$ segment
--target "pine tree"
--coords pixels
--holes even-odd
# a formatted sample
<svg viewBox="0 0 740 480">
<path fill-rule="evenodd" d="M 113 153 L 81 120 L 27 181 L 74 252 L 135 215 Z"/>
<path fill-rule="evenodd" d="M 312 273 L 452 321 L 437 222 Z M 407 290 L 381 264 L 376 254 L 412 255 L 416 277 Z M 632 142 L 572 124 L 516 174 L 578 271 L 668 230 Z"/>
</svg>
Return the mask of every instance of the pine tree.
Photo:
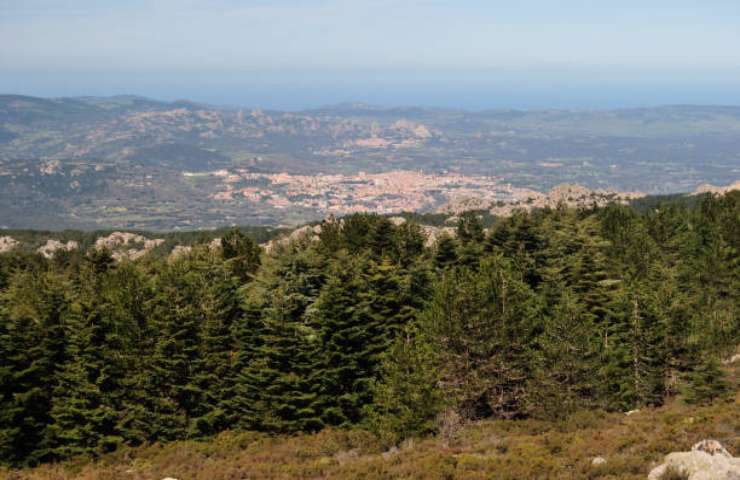
<svg viewBox="0 0 740 480">
<path fill-rule="evenodd" d="M 320 383 L 316 376 L 320 345 L 318 332 L 306 311 L 315 301 L 325 280 L 324 260 L 311 249 L 305 249 L 271 258 L 262 276 L 258 276 L 250 287 L 253 295 L 263 297 L 263 308 L 261 314 L 260 336 L 254 357 L 239 374 L 239 381 L 243 382 L 240 391 L 254 396 L 249 399 L 243 398 L 242 403 L 250 401 L 250 405 L 240 423 L 241 428 L 283 432 L 314 431 L 322 427 L 321 413 L 318 407 L 318 387 Z"/>
<path fill-rule="evenodd" d="M 257 429 L 260 425 L 264 408 L 261 404 L 261 388 L 264 383 L 257 364 L 265 360 L 259 356 L 265 336 L 263 317 L 263 312 L 266 308 L 267 302 L 266 294 L 258 293 L 252 288 L 248 288 L 241 291 L 242 303 L 242 315 L 234 323 L 232 327 L 235 345 L 235 352 L 233 369 L 234 373 L 234 381 L 225 407 L 230 418 L 229 423 L 241 429 L 248 430 Z"/>
<path fill-rule="evenodd" d="M 246 283 L 258 269 L 261 262 L 261 248 L 251 239 L 235 228 L 228 231 L 221 239 L 221 251 L 227 269 L 242 283 Z"/>
<path fill-rule="evenodd" d="M 533 374 L 529 400 L 531 411 L 546 418 L 562 418 L 582 408 L 594 406 L 597 395 L 597 379 L 594 373 L 597 367 L 600 335 L 592 317 L 571 291 L 563 286 L 560 297 L 544 320 L 544 328 L 538 339 L 539 351 L 536 355 L 536 369 Z"/>
<path fill-rule="evenodd" d="M 610 327 L 610 343 L 605 352 L 605 361 L 602 372 L 607 403 L 614 408 L 627 409 L 648 405 L 662 405 L 666 391 L 665 379 L 668 366 L 665 332 L 666 322 L 665 315 L 650 284 L 642 283 L 634 283 L 625 291 L 618 305 L 616 315 Z"/>
<path fill-rule="evenodd" d="M 457 228 L 457 237 L 460 243 L 459 256 L 459 264 L 467 266 L 472 268 L 476 268 L 481 259 L 484 249 L 485 232 L 481 221 L 478 215 L 473 212 L 465 212 L 459 217 Z"/>
<path fill-rule="evenodd" d="M 440 388 L 441 373 L 433 343 L 424 338 L 414 325 L 409 325 L 389 350 L 382 365 L 380 378 L 371 384 L 374 402 L 367 406 L 367 424 L 386 444 L 396 444 L 401 440 L 414 435 L 423 435 L 436 431 L 436 419 L 446 406 L 445 394 Z"/>
<path fill-rule="evenodd" d="M 725 374 L 721 368 L 716 358 L 708 357 L 696 365 L 688 377 L 688 384 L 686 388 L 685 397 L 686 402 L 690 404 L 710 404 L 716 400 L 726 398 L 731 394 L 731 390 L 729 382 L 725 379 Z"/>
<path fill-rule="evenodd" d="M 120 390 L 119 380 L 122 372 L 114 360 L 113 349 L 117 347 L 108 343 L 116 328 L 104 315 L 98 301 L 102 279 L 106 272 L 91 264 L 89 274 L 84 276 L 65 317 L 65 323 L 69 340 L 66 356 L 67 360 L 59 376 L 59 382 L 54 390 L 50 415 L 54 419 L 47 432 L 55 457 L 62 458 L 86 454 L 97 454 L 113 450 L 123 442 L 116 427 L 117 418 L 112 399 Z"/>
<path fill-rule="evenodd" d="M 428 308 L 420 314 L 420 327 L 440 356 L 445 393 L 452 398 L 464 418 L 478 418 L 492 416 L 511 418 L 524 415 L 527 395 L 527 382 L 533 366 L 533 347 L 541 308 L 534 293 L 520 278 L 508 261 L 498 256 L 483 260 L 478 273 L 465 268 L 448 271 L 438 283 Z"/>
<path fill-rule="evenodd" d="M 233 420 L 229 409 L 235 381 L 234 358 L 236 347 L 232 326 L 241 315 L 236 293 L 236 281 L 219 265 L 209 261 L 204 267 L 199 304 L 202 316 L 200 355 L 192 364 L 191 383 L 197 386 L 202 393 L 194 409 L 189 412 L 190 420 L 189 435 L 194 436 L 212 435 L 229 427 Z M 230 269 L 230 265 L 225 265 L 225 269 Z"/>
<path fill-rule="evenodd" d="M 437 240 L 435 247 L 434 258 L 434 264 L 437 269 L 444 269 L 455 265 L 459 259 L 457 251 L 457 243 L 455 239 L 446 234 L 442 234 Z"/>
<path fill-rule="evenodd" d="M 415 222 L 406 222 L 396 228 L 395 233 L 396 255 L 394 259 L 399 265 L 405 268 L 409 268 L 413 264 L 418 261 L 424 252 L 424 247 L 425 239 L 421 229 Z"/>
<path fill-rule="evenodd" d="M 357 266 L 352 264 L 350 259 L 340 257 L 334 263 L 329 277 L 311 312 L 313 318 L 312 323 L 316 326 L 321 342 L 321 359 L 318 365 L 320 382 L 320 395 L 319 399 L 323 422 L 329 425 L 347 426 L 359 422 L 363 405 L 369 402 L 368 382 L 372 378 L 374 363 L 371 358 L 376 354 L 372 351 L 373 341 L 367 317 L 363 315 L 359 298 L 364 286 L 361 281 Z"/>
<path fill-rule="evenodd" d="M 153 326 L 157 332 L 156 340 L 138 384 L 142 402 L 146 405 L 149 413 L 149 428 L 148 437 L 169 440 L 184 438 L 190 433 L 189 420 L 199 408 L 199 403 L 205 394 L 203 386 L 193 383 L 193 367 L 201 358 L 203 315 L 198 302 L 203 286 L 199 255 L 203 252 L 195 251 L 192 255 L 180 258 L 163 266 L 154 281 L 155 296 L 150 299 L 146 307 Z"/>
<path fill-rule="evenodd" d="M 15 465 L 32 465 L 50 458 L 50 449 L 45 432 L 52 420 L 49 414 L 52 400 L 52 391 L 58 381 L 58 374 L 65 360 L 66 342 L 64 315 L 67 303 L 64 292 L 66 288 L 62 279 L 53 274 L 43 273 L 23 272 L 10 278 L 8 288 L 2 295 L 0 311 L 0 463 Z"/>
</svg>

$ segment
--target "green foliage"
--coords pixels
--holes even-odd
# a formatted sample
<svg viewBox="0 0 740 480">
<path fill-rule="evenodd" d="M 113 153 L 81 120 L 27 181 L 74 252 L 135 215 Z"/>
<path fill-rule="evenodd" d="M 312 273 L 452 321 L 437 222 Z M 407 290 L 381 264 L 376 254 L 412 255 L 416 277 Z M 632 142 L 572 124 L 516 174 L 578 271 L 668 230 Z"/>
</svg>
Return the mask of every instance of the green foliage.
<svg viewBox="0 0 740 480">
<path fill-rule="evenodd" d="M 0 402 L 0 461 L 4 463 L 21 464 L 33 464 L 49 458 L 51 452 L 45 428 L 51 423 L 52 388 L 56 383 L 65 362 L 67 341 L 65 333 L 64 313 L 68 304 L 64 294 L 65 286 L 59 276 L 45 273 L 22 272 L 11 278 L 8 288 L 3 294 L 0 306 Z"/>
<path fill-rule="evenodd" d="M 193 251 L 175 259 L 153 257 L 117 263 L 107 251 L 94 249 L 50 259 L 24 252 L 0 254 L 0 464 L 25 465 L 77 455 L 101 455 L 120 446 L 209 437 L 229 429 L 290 433 L 363 425 L 375 431 L 387 445 L 409 436 L 456 428 L 457 421 L 534 417 L 569 422 L 583 410 L 598 407 L 621 411 L 641 406 L 658 406 L 683 389 L 689 402 L 708 403 L 732 390 L 715 361 L 698 359 L 729 356 L 740 342 L 740 221 L 740 195 L 717 197 L 706 196 L 692 205 L 665 204 L 639 211 L 625 206 L 579 211 L 561 207 L 500 218 L 487 233 L 477 213 L 461 214 L 456 236 L 442 235 L 429 245 L 414 221 L 398 224 L 378 215 L 362 214 L 323 222 L 317 240 L 308 235 L 277 245 L 266 254 L 240 230 L 220 231 L 221 249 L 207 246 L 213 236 L 189 234 Z"/>
<path fill-rule="evenodd" d="M 646 284 L 636 284 L 624 291 L 618 303 L 617 311 L 608 331 L 607 343 L 604 350 L 605 360 L 602 372 L 605 390 L 603 394 L 608 405 L 614 408 L 627 409 L 649 405 L 654 406 L 662 404 L 666 391 L 665 383 L 668 363 L 665 332 L 666 318 L 653 290 Z"/>
<path fill-rule="evenodd" d="M 526 382 L 531 373 L 533 348 L 541 312 L 536 295 L 519 277 L 509 261 L 497 255 L 483 260 L 477 273 L 463 266 L 445 273 L 436 287 L 428 308 L 420 316 L 419 327 L 439 356 L 442 367 L 442 382 L 448 386 L 447 391 L 465 418 L 480 418 L 493 415 L 508 418 L 522 416 L 527 393 Z"/>
<path fill-rule="evenodd" d="M 443 391 L 438 384 L 441 378 L 437 355 L 431 343 L 419 332 L 409 328 L 404 335 L 400 336 L 389 350 L 382 366 L 382 379 L 373 385 L 373 403 L 367 407 L 368 413 L 367 424 L 381 439 L 386 444 L 396 444 L 401 440 L 411 436 L 435 432 L 437 427 L 436 420 L 446 405 Z"/>
<path fill-rule="evenodd" d="M 247 399 L 240 423 L 243 427 L 252 429 L 289 432 L 318 430 L 324 425 L 318 405 L 316 365 L 318 361 L 319 333 L 307 314 L 307 310 L 316 300 L 325 281 L 324 259 L 311 249 L 305 249 L 292 254 L 272 259 L 250 287 L 264 297 L 259 316 L 260 328 L 255 355 L 240 374 L 244 392 L 252 392 L 252 397 Z"/>
<path fill-rule="evenodd" d="M 726 398 L 730 395 L 732 391 L 723 371 L 715 357 L 709 357 L 695 366 L 688 376 L 688 383 L 686 389 L 686 402 L 692 404 L 710 404 L 716 400 Z"/>
<path fill-rule="evenodd" d="M 457 243 L 455 239 L 444 233 L 437 241 L 434 256 L 434 264 L 437 269 L 444 269 L 453 266 L 458 262 Z"/>
<path fill-rule="evenodd" d="M 565 287 L 553 306 L 550 314 L 545 316 L 543 328 L 538 340 L 539 351 L 536 355 L 534 372 L 531 379 L 528 407 L 532 414 L 546 418 L 564 418 L 584 408 L 592 407 L 597 403 L 598 379 L 595 373 L 598 366 L 598 353 L 601 339 L 593 319 L 583 304 L 579 303 L 575 294 Z"/>
<path fill-rule="evenodd" d="M 360 420 L 363 406 L 369 403 L 370 398 L 369 383 L 376 373 L 378 352 L 383 350 L 384 338 L 372 318 L 368 309 L 368 303 L 363 301 L 362 296 L 369 286 L 361 265 L 352 265 L 347 258 L 339 257 L 334 263 L 330 271 L 330 276 L 314 306 L 312 313 L 315 323 L 319 329 L 322 346 L 318 368 L 321 372 L 322 418 L 326 424 L 344 426 L 355 424 Z"/>
<path fill-rule="evenodd" d="M 260 259 L 261 249 L 254 241 L 237 229 L 232 229 L 225 234 L 221 239 L 222 253 L 227 269 L 242 282 L 248 281 L 252 275 L 256 272 L 260 265 Z"/>
</svg>

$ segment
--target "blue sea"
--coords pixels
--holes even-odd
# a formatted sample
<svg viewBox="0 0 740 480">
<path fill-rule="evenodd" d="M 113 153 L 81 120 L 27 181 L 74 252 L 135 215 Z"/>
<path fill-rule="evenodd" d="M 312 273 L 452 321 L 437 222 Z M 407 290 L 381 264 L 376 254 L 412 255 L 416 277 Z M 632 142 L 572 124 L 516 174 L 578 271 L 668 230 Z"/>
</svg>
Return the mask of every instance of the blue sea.
<svg viewBox="0 0 740 480">
<path fill-rule="evenodd" d="M 161 100 L 178 100 L 183 99 L 211 104 L 281 110 L 299 110 L 349 102 L 358 102 L 387 107 L 412 106 L 449 108 L 471 110 L 500 109 L 606 109 L 683 104 L 708 105 L 740 105 L 740 73 L 709 76 L 691 72 L 631 75 L 627 72 L 601 71 L 595 70 L 579 72 L 544 71 L 463 73 L 414 72 L 392 73 L 371 71 L 346 73 L 318 72 L 280 72 L 276 73 L 244 72 L 84 72 L 70 73 L 48 72 L 0 72 L 0 94 L 21 94 L 47 97 L 134 94 Z"/>
</svg>

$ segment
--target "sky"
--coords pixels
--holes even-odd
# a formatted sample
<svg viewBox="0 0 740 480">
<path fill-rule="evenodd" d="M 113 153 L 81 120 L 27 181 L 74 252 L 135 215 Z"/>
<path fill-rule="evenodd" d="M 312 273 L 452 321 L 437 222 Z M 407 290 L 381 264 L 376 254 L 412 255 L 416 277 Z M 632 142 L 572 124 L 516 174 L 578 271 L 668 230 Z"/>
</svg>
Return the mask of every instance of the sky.
<svg viewBox="0 0 740 480">
<path fill-rule="evenodd" d="M 349 101 L 360 101 L 384 105 L 415 105 L 469 108 L 604 108 L 674 103 L 740 104 L 740 0 L 293 0 L 0 0 L 0 92 L 47 96 L 137 94 L 168 100 L 183 98 L 215 104 L 257 105 L 269 108 L 295 109 Z"/>
</svg>

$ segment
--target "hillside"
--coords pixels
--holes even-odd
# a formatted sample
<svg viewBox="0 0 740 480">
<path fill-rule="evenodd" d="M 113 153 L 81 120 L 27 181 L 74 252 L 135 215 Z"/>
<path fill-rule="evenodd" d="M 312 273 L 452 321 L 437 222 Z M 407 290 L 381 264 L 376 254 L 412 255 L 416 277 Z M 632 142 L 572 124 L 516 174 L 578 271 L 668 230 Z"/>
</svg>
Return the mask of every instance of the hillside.
<svg viewBox="0 0 740 480">
<path fill-rule="evenodd" d="M 388 216 L 360 213 L 310 224 L 291 232 L 256 228 L 160 235 L 143 232 L 66 232 L 64 237 L 50 238 L 48 232 L 17 232 L 0 240 L 8 248 L 0 257 L 0 465 L 22 469 L 9 475 L 76 475 L 73 464 L 87 464 L 86 475 L 115 478 L 125 466 L 131 475 L 208 475 L 202 468 L 245 470 L 280 478 L 280 470 L 310 476 L 363 474 L 412 475 L 417 466 L 461 477 L 501 468 L 505 474 L 584 472 L 597 454 L 608 461 L 588 476 L 637 478 L 665 453 L 684 448 L 711 434 L 736 453 L 740 285 L 740 192 L 661 199 L 641 198 L 639 207 L 617 202 L 591 208 L 558 207 L 518 210 L 503 218 L 474 210 L 455 214 Z M 216 462 L 180 462 L 177 455 L 198 455 L 199 450 Z M 337 442 L 338 446 L 315 451 L 319 442 Z M 579 190 L 557 190 L 567 198 Z"/>
<path fill-rule="evenodd" d="M 209 228 L 227 225 L 293 225 L 355 211 L 398 212 L 403 210 L 432 211 L 461 196 L 504 201 L 511 198 L 511 190 L 541 193 L 563 183 L 578 183 L 588 188 L 652 194 L 693 191 L 700 183 L 723 185 L 740 177 L 740 109 L 732 107 L 681 106 L 609 111 L 464 111 L 420 108 L 386 109 L 349 104 L 294 113 L 208 106 L 185 101 L 161 102 L 133 96 L 47 99 L 4 94 L 0 98 L 0 228 L 118 228 L 159 230 Z"/>
<path fill-rule="evenodd" d="M 632 415 L 583 412 L 567 422 L 552 423 L 537 421 L 484 421 L 462 428 L 448 437 L 418 438 L 406 442 L 397 449 L 385 449 L 371 433 L 359 431 L 325 431 L 318 434 L 275 438 L 253 433 L 225 433 L 204 442 L 193 441 L 122 450 L 93 463 L 83 460 L 21 472 L 5 473 L 7 480 L 137 480 L 171 478 L 183 480 L 222 480 L 242 478 L 278 479 L 364 479 L 473 480 L 494 478 L 502 480 L 541 479 L 602 479 L 645 480 L 649 472 L 670 452 L 690 449 L 693 444 L 706 438 L 719 439 L 732 452 L 740 452 L 740 396 L 733 401 L 708 407 L 690 408 L 678 401 L 666 407 L 644 410 Z M 607 463 L 594 465 L 594 458 L 603 458 Z"/>
</svg>

